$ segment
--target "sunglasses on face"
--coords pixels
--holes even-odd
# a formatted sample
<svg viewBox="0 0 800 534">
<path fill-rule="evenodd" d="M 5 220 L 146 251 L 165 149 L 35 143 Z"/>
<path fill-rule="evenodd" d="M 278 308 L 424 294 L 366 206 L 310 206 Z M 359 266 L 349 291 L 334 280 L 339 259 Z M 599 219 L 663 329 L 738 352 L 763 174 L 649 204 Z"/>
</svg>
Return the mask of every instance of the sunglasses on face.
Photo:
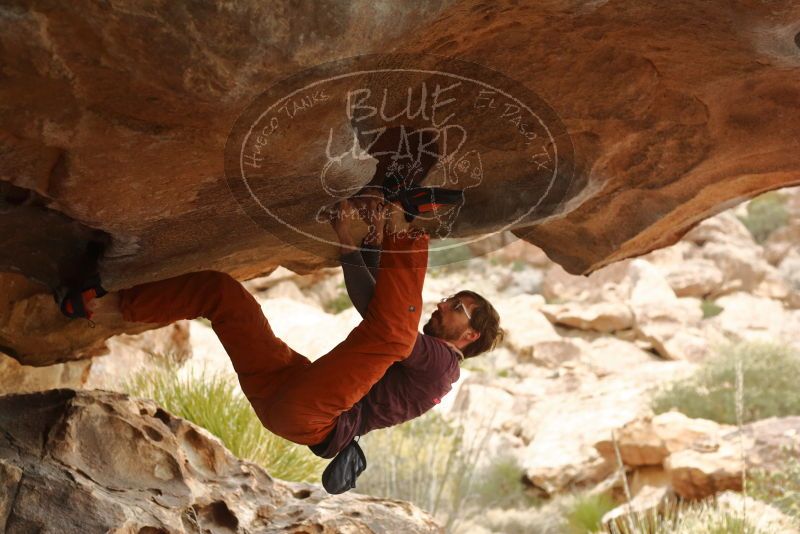
<svg viewBox="0 0 800 534">
<path fill-rule="evenodd" d="M 471 321 L 471 315 L 463 303 L 458 297 L 454 296 L 443 298 L 439 302 L 449 304 L 453 310 L 457 311 L 461 311 L 465 314 L 469 321 Z"/>
</svg>

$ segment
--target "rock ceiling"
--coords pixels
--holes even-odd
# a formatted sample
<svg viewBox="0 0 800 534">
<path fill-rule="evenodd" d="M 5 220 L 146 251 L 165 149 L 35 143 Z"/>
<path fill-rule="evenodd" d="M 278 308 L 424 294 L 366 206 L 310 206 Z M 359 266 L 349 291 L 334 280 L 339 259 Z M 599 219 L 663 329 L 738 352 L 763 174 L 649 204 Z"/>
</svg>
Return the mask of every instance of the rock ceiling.
<svg viewBox="0 0 800 534">
<path fill-rule="evenodd" d="M 305 7 L 293 2 L 169 5 L 13 2 L 0 11 L 0 272 L 0 347 L 24 363 L 39 365 L 100 353 L 106 337 L 135 327 L 90 330 L 59 318 L 44 287 L 69 274 L 90 241 L 107 245 L 100 272 L 110 290 L 201 269 L 222 269 L 244 280 L 280 265 L 305 273 L 333 263 L 332 234 L 308 217 L 342 191 L 367 183 L 380 157 L 367 147 L 365 157 L 324 165 L 325 150 L 354 138 L 362 149 L 371 142 L 365 132 L 384 128 L 431 129 L 462 135 L 463 152 L 433 169 L 428 179 L 443 178 L 465 190 L 464 203 L 446 224 L 448 237 L 470 238 L 510 226 L 515 235 L 537 245 L 570 272 L 581 273 L 673 243 L 700 220 L 766 190 L 800 183 L 800 4 L 786 0 L 766 4 L 709 2 L 513 2 L 396 2 L 316 2 Z M 231 176 L 231 157 L 248 142 L 240 127 L 271 119 L 256 112 L 282 89 L 305 88 L 283 112 L 279 141 L 273 143 L 261 179 L 250 192 L 269 204 L 271 220 L 254 216 Z M 389 108 L 403 103 L 403 82 L 417 92 L 425 81 L 430 106 L 438 83 L 439 122 L 434 109 L 388 118 L 360 100 L 362 116 L 344 114 L 345 72 L 360 72 L 358 86 L 392 90 Z M 447 99 L 445 81 L 457 75 L 461 81 Z M 400 66 L 426 74 L 395 79 Z M 404 54 L 384 61 L 393 71 L 380 70 L 382 53 Z M 370 59 L 343 60 L 368 53 Z"/>
</svg>

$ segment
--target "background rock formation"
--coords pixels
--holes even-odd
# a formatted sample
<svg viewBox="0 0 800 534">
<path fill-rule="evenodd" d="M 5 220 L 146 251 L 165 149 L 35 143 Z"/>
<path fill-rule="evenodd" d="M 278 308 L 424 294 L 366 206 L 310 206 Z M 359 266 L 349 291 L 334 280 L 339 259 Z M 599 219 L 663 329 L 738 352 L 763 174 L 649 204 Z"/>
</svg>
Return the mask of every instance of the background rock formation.
<svg viewBox="0 0 800 534">
<path fill-rule="evenodd" d="M 266 87 L 301 68 L 341 57 L 392 50 L 452 56 L 488 66 L 521 82 L 549 103 L 566 125 L 575 148 L 574 174 L 564 206 L 549 219 L 514 230 L 517 235 L 538 245 L 571 273 L 586 273 L 609 263 L 671 244 L 701 219 L 759 192 L 799 182 L 795 140 L 800 136 L 800 52 L 794 40 L 800 28 L 800 5 L 784 0 L 767 5 L 639 2 L 633 9 L 627 2 L 474 2 L 431 2 L 407 8 L 390 3 L 315 3 L 312 10 L 292 3 L 156 7 L 83 2 L 54 5 L 32 1 L 7 4 L 0 13 L 0 53 L 3 59 L 0 99 L 14 104 L 0 109 L 0 179 L 16 187 L 4 197 L 0 222 L 5 246 L 12 226 L 19 244 L 18 218 L 23 210 L 32 227 L 49 228 L 60 215 L 80 226 L 67 233 L 74 246 L 63 252 L 45 242 L 24 246 L 67 258 L 97 231 L 111 243 L 102 274 L 111 289 L 203 268 L 222 269 L 245 279 L 280 265 L 307 272 L 321 266 L 332 251 L 301 252 L 256 226 L 238 209 L 223 180 L 223 146 L 237 115 Z M 34 293 L 42 289 L 30 284 L 24 297 L 7 298 L 0 320 L 0 345 L 22 362 L 37 365 L 95 354 L 110 332 L 93 332 L 33 341 L 43 330 L 58 331 L 60 321 Z M 6 245 L 2 266 L 40 280 L 28 257 Z M 9 328 L 9 313 L 31 318 Z M 469 231 L 476 234 L 501 221 L 489 221 Z M 487 184 L 501 183 L 503 177 L 488 175 Z M 298 146 L 309 141 L 298 132 Z M 30 241 L 42 240 L 31 230 Z"/>
</svg>

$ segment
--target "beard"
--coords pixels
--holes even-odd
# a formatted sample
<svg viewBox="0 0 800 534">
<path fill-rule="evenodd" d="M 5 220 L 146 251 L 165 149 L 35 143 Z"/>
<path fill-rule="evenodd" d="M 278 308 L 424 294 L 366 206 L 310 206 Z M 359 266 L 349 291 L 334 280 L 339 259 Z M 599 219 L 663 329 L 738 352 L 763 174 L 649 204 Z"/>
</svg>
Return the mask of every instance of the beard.
<svg viewBox="0 0 800 534">
<path fill-rule="evenodd" d="M 427 335 L 451 342 L 458 339 L 461 335 L 462 332 L 455 328 L 446 328 L 441 322 L 440 317 L 434 314 L 423 327 L 423 333 Z"/>
<path fill-rule="evenodd" d="M 428 319 L 430 320 L 423 326 L 423 333 L 430 336 L 439 337 L 438 335 L 438 331 L 434 326 L 432 322 L 432 319 Z"/>
</svg>

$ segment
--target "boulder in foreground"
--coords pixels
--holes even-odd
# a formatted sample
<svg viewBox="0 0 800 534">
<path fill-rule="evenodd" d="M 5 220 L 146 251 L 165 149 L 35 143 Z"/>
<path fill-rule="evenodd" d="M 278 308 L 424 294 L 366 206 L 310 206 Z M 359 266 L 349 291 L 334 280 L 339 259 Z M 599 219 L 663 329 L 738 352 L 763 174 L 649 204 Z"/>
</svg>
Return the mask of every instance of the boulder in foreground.
<svg viewBox="0 0 800 534">
<path fill-rule="evenodd" d="M 395 532 L 421 533 L 440 532 L 440 528 L 429 516 L 409 503 L 376 499 L 354 494 L 330 496 L 319 486 L 274 480 L 260 466 L 235 458 L 217 439 L 189 422 L 166 413 L 150 401 L 130 398 L 121 394 L 98 391 L 51 390 L 41 393 L 0 397 L 0 530 L 10 533 L 33 532 L 67 534 L 168 532 L 172 533 Z"/>
</svg>

